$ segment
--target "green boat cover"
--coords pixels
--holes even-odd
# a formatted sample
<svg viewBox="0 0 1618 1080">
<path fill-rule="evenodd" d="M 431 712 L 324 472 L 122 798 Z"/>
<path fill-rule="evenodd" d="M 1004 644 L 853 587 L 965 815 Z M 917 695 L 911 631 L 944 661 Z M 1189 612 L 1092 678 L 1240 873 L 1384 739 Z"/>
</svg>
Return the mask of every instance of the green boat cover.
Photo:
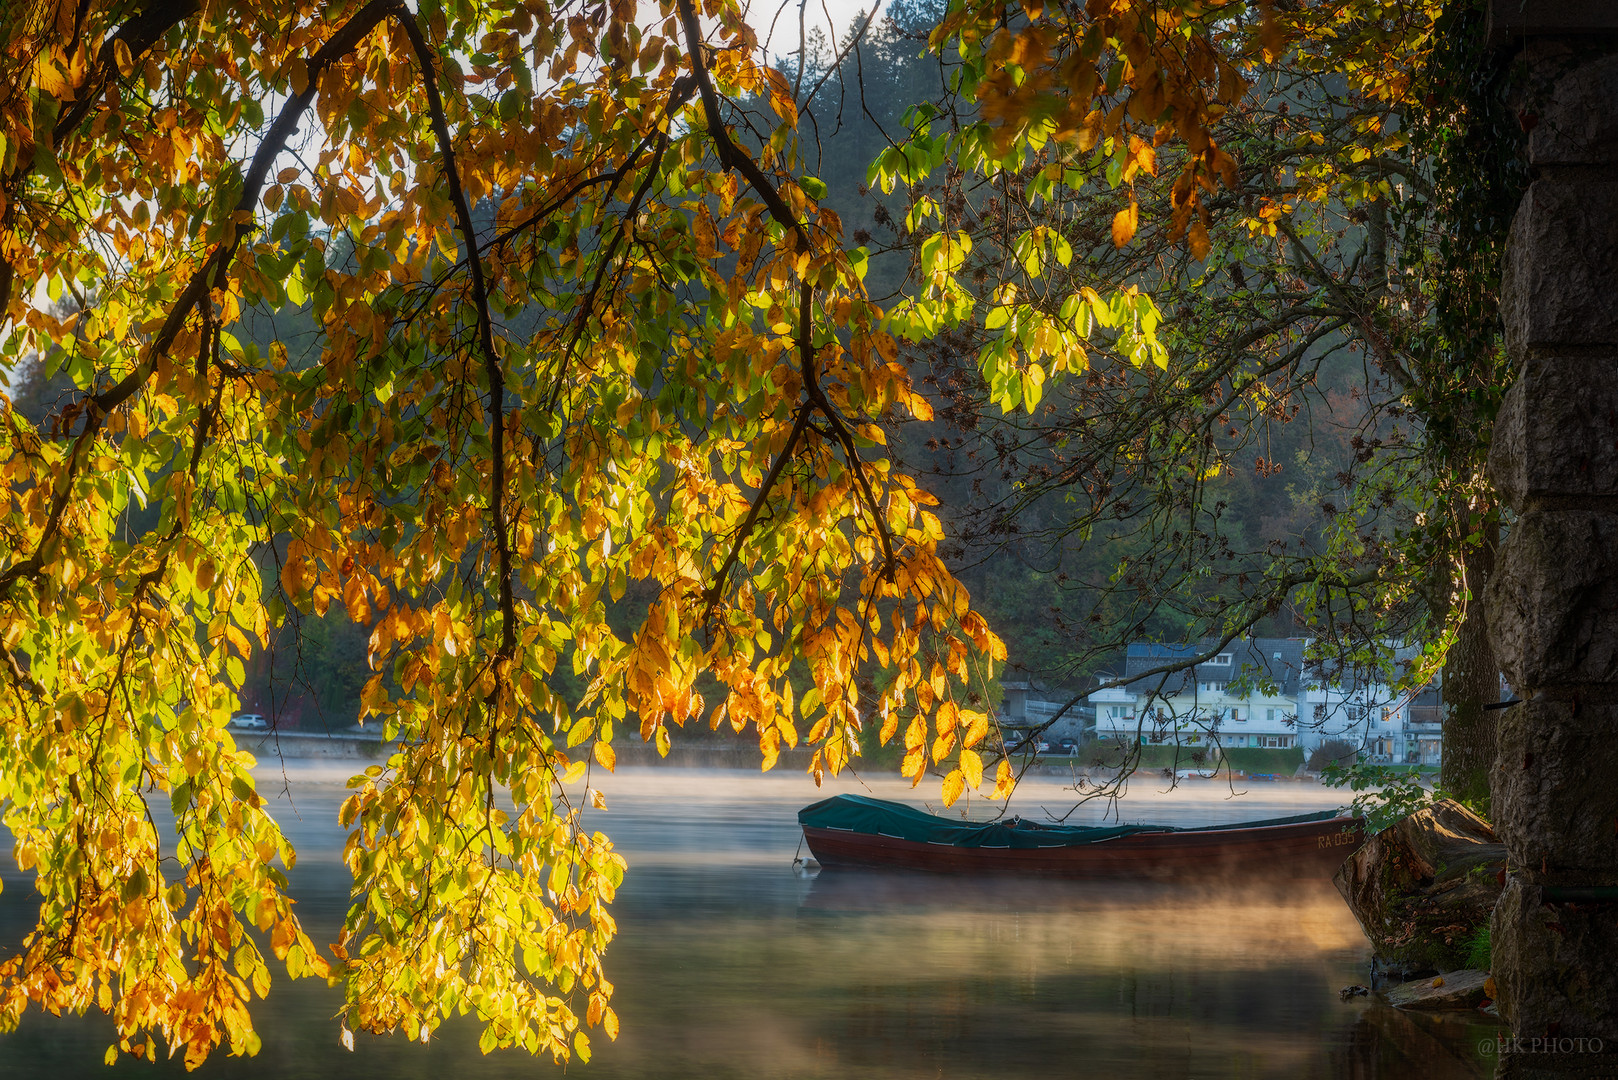
<svg viewBox="0 0 1618 1080">
<path fill-rule="evenodd" d="M 804 807 L 798 814 L 799 825 L 816 828 L 841 830 L 965 848 L 991 847 L 1024 849 L 1075 846 L 1148 832 L 1190 832 L 1254 828 L 1327 821 L 1343 814 L 1337 810 L 1233 824 L 1188 828 L 1143 824 L 1124 824 L 1109 826 L 1069 826 L 1040 823 L 1014 817 L 981 823 L 945 818 L 900 803 L 844 793 Z"/>
</svg>

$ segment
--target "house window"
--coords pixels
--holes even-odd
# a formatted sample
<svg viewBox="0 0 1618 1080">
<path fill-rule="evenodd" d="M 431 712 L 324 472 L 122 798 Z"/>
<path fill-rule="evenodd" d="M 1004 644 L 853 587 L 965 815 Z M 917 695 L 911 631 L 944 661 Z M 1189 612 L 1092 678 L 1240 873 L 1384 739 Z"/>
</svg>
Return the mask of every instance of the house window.
<svg viewBox="0 0 1618 1080">
<path fill-rule="evenodd" d="M 1215 656 L 1211 663 L 1215 665 L 1227 666 L 1231 664 L 1233 654 L 1229 653 L 1222 653 Z"/>
<path fill-rule="evenodd" d="M 1382 709 L 1382 721 L 1385 723 L 1391 722 L 1393 718 L 1392 710 L 1384 708 L 1386 709 Z"/>
<path fill-rule="evenodd" d="M 1276 720 L 1276 711 L 1273 707 L 1266 710 L 1266 721 L 1272 723 Z M 1317 707 L 1317 709 L 1322 707 Z"/>
<path fill-rule="evenodd" d="M 1323 703 L 1315 705 L 1313 711 L 1314 719 L 1318 721 L 1324 721 L 1327 717 L 1327 706 Z"/>
<path fill-rule="evenodd" d="M 1244 717 L 1242 708 L 1231 708 L 1231 719 L 1235 721 L 1245 721 L 1246 717 Z"/>
</svg>

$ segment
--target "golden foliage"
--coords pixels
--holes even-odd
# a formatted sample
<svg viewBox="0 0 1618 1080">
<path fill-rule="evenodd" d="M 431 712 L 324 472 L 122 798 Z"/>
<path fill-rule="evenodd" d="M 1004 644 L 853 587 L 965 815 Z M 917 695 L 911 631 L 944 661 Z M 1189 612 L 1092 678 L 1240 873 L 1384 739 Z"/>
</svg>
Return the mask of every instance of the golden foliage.
<svg viewBox="0 0 1618 1080">
<path fill-rule="evenodd" d="M 1208 251 L 1206 197 L 1220 186 L 1238 187 L 1238 163 L 1219 143 L 1220 119 L 1243 103 L 1269 70 L 1283 64 L 1295 72 L 1327 73 L 1359 98 L 1392 104 L 1407 100 L 1423 57 L 1429 52 L 1441 5 L 1434 0 L 1365 0 L 1277 5 L 1265 0 L 1094 0 L 1031 4 L 989 0 L 957 0 L 932 33 L 932 47 L 962 56 L 961 86 L 975 96 L 991 136 L 992 154 L 1013 163 L 1026 148 L 1053 143 L 1106 160 L 1110 183 L 1130 185 L 1138 174 L 1156 175 L 1155 149 L 1177 143 L 1171 236 L 1185 239 L 1199 260 Z M 1299 196 L 1323 202 L 1362 160 L 1403 143 L 1400 132 L 1361 131 L 1336 161 L 1316 167 Z M 1135 233 L 1134 197 L 1113 223 L 1113 243 L 1123 247 Z"/>
<path fill-rule="evenodd" d="M 626 3 L 507 0 L 418 18 L 399 0 L 263 6 L 157 3 L 139 15 L 96 2 L 34 5 L 5 24 L 0 102 L 0 291 L 10 323 L 8 370 L 45 355 L 77 384 L 43 431 L 0 411 L 0 622 L 8 687 L 0 713 L 0 807 L 42 895 L 37 925 L 0 969 L 0 1023 L 15 1025 L 26 1008 L 111 1010 L 122 1051 L 149 1058 L 178 1047 L 193 1067 L 215 1049 L 257 1050 L 248 1004 L 270 979 L 250 928 L 262 930 L 287 970 L 345 984 L 344 1032 L 399 1030 L 424 1039 L 452 1011 L 480 1017 L 484 1046 L 587 1057 L 586 1026 L 618 1032 L 601 958 L 616 929 L 608 908 L 625 868 L 607 837 L 583 829 L 570 791 L 628 729 L 667 752 L 671 730 L 692 721 L 755 729 L 768 764 L 786 746 L 809 745 L 815 779 L 849 765 L 869 716 L 890 736 L 907 723 L 905 773 L 921 780 L 930 743 L 950 801 L 982 781 L 987 717 L 954 697 L 1005 653 L 940 560 L 932 498 L 870 450 L 885 417 L 929 414 L 829 214 L 799 184 L 790 90 L 755 61 L 756 39 L 731 5 L 665 0 L 653 16 Z M 404 742 L 393 759 L 354 778 L 341 814 L 356 897 L 340 939 L 323 950 L 304 934 L 285 891 L 294 857 L 227 726 L 248 659 L 290 607 L 323 613 L 335 602 L 371 633 L 363 712 Z M 317 327 L 318 347 L 302 358 L 247 333 L 273 313 Z M 738 98 L 778 120 L 784 135 L 751 152 L 724 127 Z M 885 667 L 882 692 L 862 701 L 858 676 Z M 156 527 L 132 536 L 128 512 L 156 507 Z M 571 669 L 587 689 L 564 698 L 556 670 Z"/>
</svg>

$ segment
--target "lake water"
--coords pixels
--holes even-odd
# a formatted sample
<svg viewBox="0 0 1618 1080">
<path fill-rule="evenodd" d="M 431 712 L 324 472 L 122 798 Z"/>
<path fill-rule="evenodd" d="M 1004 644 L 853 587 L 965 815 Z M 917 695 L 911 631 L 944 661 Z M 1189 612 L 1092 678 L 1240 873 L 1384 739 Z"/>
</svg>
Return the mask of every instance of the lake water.
<svg viewBox="0 0 1618 1080">
<path fill-rule="evenodd" d="M 605 782 L 609 811 L 595 813 L 631 866 L 614 909 L 621 930 L 606 959 L 623 1030 L 616 1044 L 596 1037 L 594 1059 L 565 1069 L 577 1080 L 1031 1078 L 1079 1075 L 1113 1078 L 1479 1077 L 1493 1075 L 1493 1059 L 1479 1047 L 1496 1032 L 1484 1017 L 1400 1013 L 1362 998 L 1341 1002 L 1339 988 L 1367 981 L 1368 944 L 1333 888 L 1325 882 L 1246 892 L 1173 885 L 965 881 L 920 875 L 794 874 L 797 808 L 836 789 L 907 799 L 919 794 L 895 779 L 844 779 L 819 792 L 803 776 L 626 767 Z M 341 1049 L 333 1019 L 341 995 L 321 985 L 281 979 L 256 1010 L 265 1047 L 256 1059 L 213 1058 L 195 1076 L 236 1078 L 561 1077 L 562 1068 L 517 1052 L 479 1055 L 473 1025 L 449 1022 L 430 1045 L 358 1035 L 353 1053 Z M 348 899 L 335 816 L 347 771 L 337 763 L 287 763 L 279 816 L 301 853 L 292 884 L 307 926 L 315 936 L 339 924 Z M 180 1063 L 101 1065 L 111 1029 L 100 1017 L 59 1019 L 30 1012 L 17 1032 L 0 1037 L 0 1080 L 185 1073 Z M 1257 819 L 1336 806 L 1341 794 L 1309 784 L 1261 783 L 1236 798 L 1222 782 L 1191 780 L 1169 793 L 1137 780 L 1122 808 L 1123 820 L 1199 824 Z M 1031 778 L 1012 806 L 1027 817 L 1070 806 L 1072 793 L 1056 778 Z M 16 940 L 28 911 L 7 847 L 0 860 L 8 885 L 0 900 L 0 944 Z M 282 767 L 261 766 L 261 792 L 281 785 Z M 1101 808 L 1086 808 L 1070 820 L 1099 821 Z"/>
</svg>

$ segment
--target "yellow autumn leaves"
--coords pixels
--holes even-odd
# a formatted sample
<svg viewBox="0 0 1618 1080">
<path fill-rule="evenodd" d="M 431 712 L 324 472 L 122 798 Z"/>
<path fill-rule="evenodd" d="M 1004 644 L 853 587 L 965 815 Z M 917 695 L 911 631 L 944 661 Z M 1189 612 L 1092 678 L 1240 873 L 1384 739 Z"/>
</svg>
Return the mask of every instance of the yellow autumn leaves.
<svg viewBox="0 0 1618 1080">
<path fill-rule="evenodd" d="M 123 33 L 122 8 L 88 3 L 78 19 L 6 28 L 5 50 L 29 91 L 0 99 L 8 199 L 0 219 L 13 371 L 32 355 L 58 356 L 75 385 L 40 432 L 9 411 L 0 425 L 0 676 L 0 803 L 42 895 L 37 927 L 0 970 L 0 1024 L 32 1008 L 113 1008 L 121 1053 L 183 1048 L 186 1061 L 258 1048 L 249 1006 L 271 976 L 252 931 L 263 931 L 289 976 L 329 977 L 344 986 L 343 1030 L 429 1036 L 448 1015 L 474 1014 L 486 1049 L 513 1045 L 560 1059 L 590 1052 L 588 1029 L 617 1034 L 603 957 L 617 930 L 609 908 L 626 867 L 609 840 L 582 827 L 567 786 L 617 762 L 613 740 L 638 736 L 664 751 L 684 723 L 755 732 L 766 761 L 807 744 L 816 778 L 849 766 L 870 728 L 905 745 L 904 773 L 919 782 L 936 769 L 947 802 L 988 783 L 990 718 L 968 698 L 1006 654 L 936 550 L 944 534 L 929 495 L 882 456 L 888 420 L 931 416 L 832 213 L 817 206 L 790 135 L 797 104 L 755 57 L 754 36 L 733 6 L 667 4 L 643 26 L 631 4 L 589 4 L 576 17 L 524 0 L 418 20 L 404 3 L 153 9 L 172 23 Z M 279 621 L 340 612 L 368 633 L 362 715 L 402 743 L 393 759 L 358 778 L 341 814 L 354 899 L 336 942 L 312 943 L 293 917 L 286 873 L 294 860 L 225 725 Z M 737 100 L 782 126 L 782 139 L 748 149 L 724 125 Z M 68 100 L 86 110 L 35 154 Z M 153 825 L 151 803 L 166 803 L 175 827 Z"/>
</svg>

